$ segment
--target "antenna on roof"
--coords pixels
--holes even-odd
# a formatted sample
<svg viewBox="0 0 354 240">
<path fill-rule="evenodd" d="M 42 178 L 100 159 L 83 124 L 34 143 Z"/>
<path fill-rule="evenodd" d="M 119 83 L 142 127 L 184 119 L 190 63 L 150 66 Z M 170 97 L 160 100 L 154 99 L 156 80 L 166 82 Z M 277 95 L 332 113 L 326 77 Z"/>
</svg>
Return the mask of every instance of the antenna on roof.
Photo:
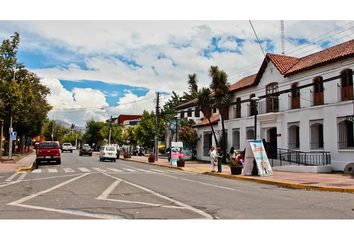
<svg viewBox="0 0 354 240">
<path fill-rule="evenodd" d="M 285 49 L 284 34 L 284 20 L 282 20 L 280 21 L 281 25 L 281 46 L 282 50 L 281 54 L 284 55 L 285 55 Z"/>
</svg>

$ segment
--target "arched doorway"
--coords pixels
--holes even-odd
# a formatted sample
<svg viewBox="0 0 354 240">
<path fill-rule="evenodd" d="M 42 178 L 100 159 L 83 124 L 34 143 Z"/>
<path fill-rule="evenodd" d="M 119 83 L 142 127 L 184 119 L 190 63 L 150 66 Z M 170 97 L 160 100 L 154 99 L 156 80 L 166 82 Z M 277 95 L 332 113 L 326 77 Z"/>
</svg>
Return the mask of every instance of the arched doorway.
<svg viewBox="0 0 354 240">
<path fill-rule="evenodd" d="M 269 158 L 273 158 L 273 159 L 277 158 L 277 128 L 275 127 L 268 129 L 268 142 L 266 148 L 267 153 L 268 157 Z"/>
</svg>

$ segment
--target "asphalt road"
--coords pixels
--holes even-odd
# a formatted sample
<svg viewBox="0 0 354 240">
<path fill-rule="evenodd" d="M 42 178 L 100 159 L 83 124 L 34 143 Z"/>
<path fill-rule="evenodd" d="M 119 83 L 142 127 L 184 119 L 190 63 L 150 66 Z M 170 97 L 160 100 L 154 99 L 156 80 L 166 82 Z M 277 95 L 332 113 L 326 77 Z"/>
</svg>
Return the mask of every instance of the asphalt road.
<svg viewBox="0 0 354 240">
<path fill-rule="evenodd" d="M 62 153 L 62 165 L 40 165 L 38 169 L 28 173 L 0 173 L 0 219 L 7 219 L 143 219 L 354 219 L 354 194 L 344 193 L 320 192 L 288 189 L 262 184 L 191 173 L 139 163 L 119 160 L 115 163 L 107 162 L 98 162 L 98 155 L 79 157 L 76 151 L 72 153 Z"/>
</svg>

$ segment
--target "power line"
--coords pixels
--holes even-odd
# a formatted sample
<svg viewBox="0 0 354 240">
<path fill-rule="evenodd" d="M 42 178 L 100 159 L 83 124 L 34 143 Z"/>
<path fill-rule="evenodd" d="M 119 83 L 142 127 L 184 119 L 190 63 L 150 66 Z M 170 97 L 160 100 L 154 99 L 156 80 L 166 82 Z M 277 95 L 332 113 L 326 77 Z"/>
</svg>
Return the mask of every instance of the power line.
<svg viewBox="0 0 354 240">
<path fill-rule="evenodd" d="M 266 55 L 261 44 L 254 28 L 250 19 L 249 22 L 252 28 L 253 32 L 256 37 L 258 43 L 265 58 Z"/>
</svg>

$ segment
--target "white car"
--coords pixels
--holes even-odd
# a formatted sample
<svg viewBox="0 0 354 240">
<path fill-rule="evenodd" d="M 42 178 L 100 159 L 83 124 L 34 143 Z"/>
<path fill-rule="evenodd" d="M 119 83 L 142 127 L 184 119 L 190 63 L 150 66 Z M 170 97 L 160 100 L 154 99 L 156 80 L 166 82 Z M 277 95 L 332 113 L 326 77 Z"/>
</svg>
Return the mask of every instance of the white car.
<svg viewBox="0 0 354 240">
<path fill-rule="evenodd" d="M 101 147 L 99 157 L 99 161 L 109 160 L 113 162 L 116 162 L 117 157 L 118 159 L 117 153 L 117 149 L 116 147 L 111 145 L 109 145 Z"/>
<path fill-rule="evenodd" d="M 61 151 L 62 149 L 62 152 L 66 151 L 70 151 L 72 154 L 73 150 L 73 147 L 71 143 L 63 143 L 62 146 Z"/>
</svg>

